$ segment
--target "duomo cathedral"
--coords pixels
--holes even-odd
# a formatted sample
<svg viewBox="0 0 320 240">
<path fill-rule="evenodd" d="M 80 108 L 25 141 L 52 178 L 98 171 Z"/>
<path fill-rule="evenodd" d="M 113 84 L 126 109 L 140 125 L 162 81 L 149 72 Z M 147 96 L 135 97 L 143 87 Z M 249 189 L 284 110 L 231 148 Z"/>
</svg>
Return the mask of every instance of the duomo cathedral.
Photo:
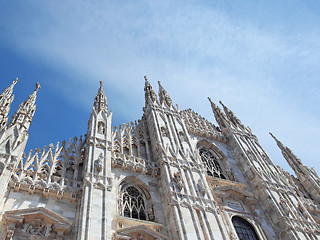
<svg viewBox="0 0 320 240">
<path fill-rule="evenodd" d="M 101 83 L 94 100 L 87 131 L 83 136 L 48 145 L 42 149 L 26 151 L 25 147 L 29 136 L 29 128 L 36 110 L 36 101 L 39 84 L 27 99 L 20 104 L 9 121 L 8 113 L 14 97 L 13 92 L 17 79 L 0 94 L 0 240 L 41 240 L 45 239 L 70 240 L 232 240 L 311 240 L 320 239 L 320 180 L 315 170 L 305 166 L 295 154 L 271 134 L 284 157 L 296 174 L 291 175 L 275 164 L 269 157 L 250 128 L 245 126 L 227 106 L 209 100 L 217 125 L 213 124 L 191 109 L 179 110 L 172 101 L 168 93 L 159 81 L 158 95 L 145 76 L 145 103 L 141 119 L 118 126 L 112 126 L 112 115 Z"/>
</svg>

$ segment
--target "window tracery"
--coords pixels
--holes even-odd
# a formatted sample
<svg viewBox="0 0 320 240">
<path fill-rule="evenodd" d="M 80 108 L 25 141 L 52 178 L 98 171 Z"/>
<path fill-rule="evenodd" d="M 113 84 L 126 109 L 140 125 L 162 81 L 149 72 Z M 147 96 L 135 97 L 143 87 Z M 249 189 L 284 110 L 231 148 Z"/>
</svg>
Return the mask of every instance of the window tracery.
<svg viewBox="0 0 320 240">
<path fill-rule="evenodd" d="M 234 216 L 232 219 L 232 223 L 234 227 L 236 232 L 239 239 L 244 240 L 259 240 L 259 239 L 253 227 L 249 222 L 244 219 L 240 217 Z"/>
<path fill-rule="evenodd" d="M 207 174 L 210 176 L 226 179 L 226 178 L 224 175 L 219 163 L 218 162 L 218 158 L 216 154 L 211 151 L 204 149 L 200 149 L 199 152 L 201 159 L 205 166 L 207 171 Z"/>
<path fill-rule="evenodd" d="M 119 205 L 120 215 L 126 217 L 138 219 L 148 221 L 154 221 L 155 219 L 154 211 L 152 201 L 151 203 L 147 196 L 146 198 L 146 193 L 142 191 L 139 187 L 138 187 L 130 185 L 123 187 L 121 193 L 119 201 Z"/>
<path fill-rule="evenodd" d="M 122 195 L 122 212 L 123 216 L 131 218 L 134 218 L 142 220 L 148 220 L 147 217 L 145 201 L 144 197 L 140 191 L 135 187 L 131 186 L 128 186 L 123 190 Z"/>
</svg>

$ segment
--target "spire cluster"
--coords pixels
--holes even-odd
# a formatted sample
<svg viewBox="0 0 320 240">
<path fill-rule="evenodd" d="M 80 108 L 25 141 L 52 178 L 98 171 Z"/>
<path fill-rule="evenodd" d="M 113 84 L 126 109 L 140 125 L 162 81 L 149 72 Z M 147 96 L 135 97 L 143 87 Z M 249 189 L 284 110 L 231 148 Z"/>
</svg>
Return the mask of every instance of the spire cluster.
<svg viewBox="0 0 320 240">
<path fill-rule="evenodd" d="M 148 80 L 146 76 L 144 76 L 145 81 L 145 85 L 144 89 L 145 93 L 145 104 L 146 106 L 150 104 L 151 105 L 157 104 L 164 107 L 176 109 L 173 106 L 171 98 L 167 92 L 161 84 L 161 83 L 162 82 L 158 81 L 159 90 L 158 95 L 156 94 Z M 158 101 L 158 96 L 160 97 Z"/>
<path fill-rule="evenodd" d="M 236 129 L 241 130 L 248 132 L 251 132 L 251 130 L 243 125 L 237 116 L 228 108 L 220 101 L 218 102 L 222 105 L 223 109 L 223 110 L 213 102 L 209 96 L 208 98 L 211 104 L 212 110 L 214 114 L 215 118 L 221 129 L 225 129 L 228 127 L 232 129 Z"/>
</svg>

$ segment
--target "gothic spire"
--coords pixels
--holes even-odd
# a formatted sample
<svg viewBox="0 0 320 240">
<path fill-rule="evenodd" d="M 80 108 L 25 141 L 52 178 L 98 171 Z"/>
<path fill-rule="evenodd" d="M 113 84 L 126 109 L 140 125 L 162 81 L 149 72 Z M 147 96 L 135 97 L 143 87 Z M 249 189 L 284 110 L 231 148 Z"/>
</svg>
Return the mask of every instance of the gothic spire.
<svg viewBox="0 0 320 240">
<path fill-rule="evenodd" d="M 29 95 L 28 99 L 20 104 L 18 109 L 14 115 L 13 116 L 9 124 L 9 126 L 11 126 L 17 124 L 20 126 L 18 127 L 24 127 L 27 131 L 32 121 L 36 108 L 35 101 L 36 103 L 37 93 L 40 87 L 40 83 L 36 83 L 36 87 L 33 93 Z"/>
<path fill-rule="evenodd" d="M 294 171 L 297 177 L 301 183 L 306 189 L 307 191 L 313 199 L 319 201 L 320 203 L 320 184 L 319 177 L 314 169 L 311 169 L 304 165 L 303 164 L 299 158 L 287 147 L 282 144 L 272 133 L 269 134 L 273 137 L 281 151 L 283 156 Z"/>
<path fill-rule="evenodd" d="M 284 146 L 282 142 L 280 141 L 270 132 L 269 134 L 271 135 L 276 142 L 281 151 L 283 156 L 286 160 L 292 169 L 297 173 L 297 172 L 301 172 L 301 168 L 303 165 L 301 161 L 288 147 Z"/>
<path fill-rule="evenodd" d="M 18 78 L 17 78 L 15 79 L 14 79 L 10 86 L 4 90 L 2 94 L 0 96 L 0 130 L 4 128 L 8 120 L 8 116 L 10 109 L 11 104 L 14 98 L 13 92 L 13 88 L 18 81 Z"/>
<path fill-rule="evenodd" d="M 145 81 L 145 85 L 144 89 L 145 93 L 145 104 L 147 107 L 148 103 L 149 103 L 153 104 L 156 100 L 157 102 L 157 96 L 153 89 L 152 88 L 152 87 L 147 78 L 147 76 L 144 76 Z"/>
<path fill-rule="evenodd" d="M 212 110 L 214 114 L 215 118 L 221 129 L 226 128 L 225 122 L 227 121 L 226 118 L 225 114 L 222 111 L 218 106 L 214 104 L 210 97 L 208 97 L 209 102 L 210 100 Z"/>
<path fill-rule="evenodd" d="M 225 114 L 228 119 L 235 127 L 239 127 L 243 129 L 245 129 L 244 125 L 241 122 L 232 111 L 225 106 L 222 102 L 223 101 L 219 101 L 219 102 L 223 107 Z"/>
<path fill-rule="evenodd" d="M 98 112 L 103 111 L 107 112 L 108 111 L 107 100 L 107 99 L 104 92 L 103 85 L 103 81 L 100 81 L 100 86 L 97 94 L 96 94 L 94 103 L 94 107 L 97 113 Z"/>
<path fill-rule="evenodd" d="M 162 86 L 160 81 L 158 81 L 159 89 L 159 96 L 160 104 L 164 104 L 162 103 L 165 102 L 169 108 L 170 107 L 172 106 L 172 101 L 170 97 L 167 93 L 167 91 L 162 87 L 164 86 Z"/>
</svg>

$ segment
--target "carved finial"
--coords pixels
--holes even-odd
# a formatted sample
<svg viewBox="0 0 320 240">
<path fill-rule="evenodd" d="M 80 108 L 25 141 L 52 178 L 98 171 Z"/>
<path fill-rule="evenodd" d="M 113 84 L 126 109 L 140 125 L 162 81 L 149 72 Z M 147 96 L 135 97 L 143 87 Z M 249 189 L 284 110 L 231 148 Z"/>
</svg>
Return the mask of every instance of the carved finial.
<svg viewBox="0 0 320 240">
<path fill-rule="evenodd" d="M 147 76 L 144 76 L 145 81 L 148 81 Z"/>
<path fill-rule="evenodd" d="M 226 107 L 222 102 L 220 99 L 219 102 L 225 109 Z"/>
<path fill-rule="evenodd" d="M 100 83 L 100 87 L 103 87 L 103 81 L 101 79 Z"/>
<path fill-rule="evenodd" d="M 36 83 L 36 87 L 35 91 L 38 91 L 40 88 L 40 83 L 38 83 L 40 82 Z"/>
<path fill-rule="evenodd" d="M 270 131 L 269 133 L 276 142 L 278 146 L 280 149 L 284 149 L 284 146 L 281 141 L 279 141 Z"/>
<path fill-rule="evenodd" d="M 275 136 L 270 132 L 268 133 L 276 140 L 277 140 Z"/>
<path fill-rule="evenodd" d="M 12 85 L 14 85 L 20 80 L 17 78 L 15 78 L 12 83 Z"/>
</svg>

